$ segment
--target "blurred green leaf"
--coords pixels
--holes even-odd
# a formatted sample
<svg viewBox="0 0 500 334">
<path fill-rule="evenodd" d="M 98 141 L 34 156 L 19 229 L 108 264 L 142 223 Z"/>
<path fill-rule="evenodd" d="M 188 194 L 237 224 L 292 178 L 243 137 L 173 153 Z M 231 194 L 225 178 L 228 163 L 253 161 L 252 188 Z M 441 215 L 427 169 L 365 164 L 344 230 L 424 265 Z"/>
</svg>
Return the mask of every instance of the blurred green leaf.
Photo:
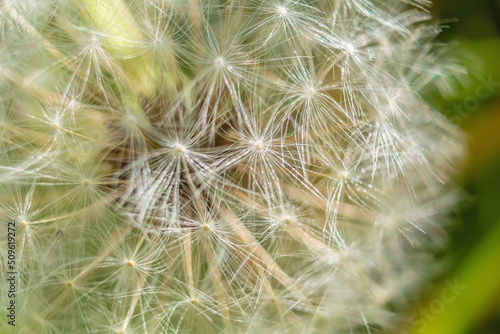
<svg viewBox="0 0 500 334">
<path fill-rule="evenodd" d="M 459 286 L 464 286 L 464 290 L 459 294 L 453 302 L 446 304 L 443 311 L 434 319 L 425 316 L 420 319 L 420 328 L 416 328 L 413 334 L 465 334 L 475 324 L 488 309 L 492 302 L 495 296 L 500 290 L 500 222 L 498 222 L 495 227 L 475 249 L 463 263 L 457 274 L 451 277 L 450 282 L 458 282 Z M 443 290 L 447 288 L 443 285 L 437 292 L 434 299 L 431 300 L 430 305 L 437 299 L 442 298 Z"/>
</svg>

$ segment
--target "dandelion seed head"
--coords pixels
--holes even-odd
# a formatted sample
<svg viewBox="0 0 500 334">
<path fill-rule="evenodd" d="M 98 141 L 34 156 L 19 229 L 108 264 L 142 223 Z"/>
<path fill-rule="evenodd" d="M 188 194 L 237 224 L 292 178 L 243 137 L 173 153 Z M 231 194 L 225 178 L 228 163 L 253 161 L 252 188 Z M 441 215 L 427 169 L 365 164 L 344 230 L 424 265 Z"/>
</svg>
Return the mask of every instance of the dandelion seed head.
<svg viewBox="0 0 500 334">
<path fill-rule="evenodd" d="M 463 134 L 420 97 L 448 61 L 432 39 L 438 32 L 418 1 L 281 1 L 275 0 L 201 1 L 48 0 L 38 1 L 26 0 L 4 2 L 0 15 L 1 35 L 0 168 L 0 220 L 19 222 L 19 300 L 23 300 L 21 332 L 208 333 L 304 333 L 308 332 L 369 333 L 394 328 L 395 310 L 418 293 L 417 282 L 425 282 L 434 249 L 441 249 L 446 238 L 445 216 L 459 198 L 449 181 L 463 157 Z"/>
</svg>

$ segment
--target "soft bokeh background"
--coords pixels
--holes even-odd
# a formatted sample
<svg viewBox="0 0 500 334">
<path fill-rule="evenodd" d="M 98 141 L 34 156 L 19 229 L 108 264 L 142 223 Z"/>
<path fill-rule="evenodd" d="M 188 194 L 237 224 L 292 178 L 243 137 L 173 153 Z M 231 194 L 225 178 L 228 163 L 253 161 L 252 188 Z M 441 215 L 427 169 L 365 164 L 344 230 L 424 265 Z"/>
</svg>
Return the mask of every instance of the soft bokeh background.
<svg viewBox="0 0 500 334">
<path fill-rule="evenodd" d="M 455 89 L 449 94 L 445 94 L 445 101 L 440 101 L 436 97 L 440 92 L 431 93 L 428 97 L 449 118 L 464 129 L 468 134 L 470 154 L 466 167 L 458 179 L 469 194 L 464 207 L 457 215 L 462 224 L 453 232 L 452 240 L 453 258 L 451 267 L 444 276 L 440 277 L 413 313 L 420 316 L 415 334 L 500 334 L 500 0 L 435 0 L 432 12 L 447 27 L 439 39 L 454 46 L 453 53 L 461 59 L 469 73 L 457 77 Z M 443 289 L 447 289 L 445 282 L 457 282 L 466 287 L 454 301 L 449 303 L 441 302 Z M 434 311 L 428 311 L 429 306 L 434 307 Z"/>
</svg>

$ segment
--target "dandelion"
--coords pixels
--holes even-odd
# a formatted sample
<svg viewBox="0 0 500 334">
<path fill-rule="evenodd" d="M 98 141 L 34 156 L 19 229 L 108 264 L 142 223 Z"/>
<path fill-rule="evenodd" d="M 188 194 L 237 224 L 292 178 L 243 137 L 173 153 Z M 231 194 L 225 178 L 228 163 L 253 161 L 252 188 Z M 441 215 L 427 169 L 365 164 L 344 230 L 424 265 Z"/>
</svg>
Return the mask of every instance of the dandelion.
<svg viewBox="0 0 500 334">
<path fill-rule="evenodd" d="M 17 327 L 1 322 L 1 333 L 360 333 L 389 332 L 400 321 L 399 317 L 418 296 L 419 286 L 431 278 L 434 252 L 446 242 L 446 213 L 457 203 L 457 196 L 450 180 L 463 155 L 462 134 L 420 97 L 446 61 L 432 39 L 439 31 L 427 14 L 428 1 L 343 1 L 102 0 L 19 0 L 0 3 L 0 221 L 16 225 Z M 6 227 L 1 238 L 2 277 L 8 273 Z M 8 305 L 7 293 L 1 294 L 2 305 Z"/>
</svg>

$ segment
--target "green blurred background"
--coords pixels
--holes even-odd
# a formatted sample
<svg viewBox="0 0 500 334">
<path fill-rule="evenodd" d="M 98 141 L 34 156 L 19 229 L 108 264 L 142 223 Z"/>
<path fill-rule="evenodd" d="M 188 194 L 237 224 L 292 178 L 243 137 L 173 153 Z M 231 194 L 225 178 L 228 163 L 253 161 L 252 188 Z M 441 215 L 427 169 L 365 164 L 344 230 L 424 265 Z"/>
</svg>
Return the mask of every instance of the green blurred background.
<svg viewBox="0 0 500 334">
<path fill-rule="evenodd" d="M 414 334 L 500 334 L 500 0 L 435 0 L 432 10 L 434 15 L 445 28 L 438 40 L 452 44 L 452 53 L 457 56 L 467 70 L 467 74 L 459 75 L 455 80 L 455 86 L 442 98 L 442 92 L 432 92 L 427 98 L 451 120 L 464 129 L 468 133 L 469 155 L 465 168 L 457 180 L 466 190 L 467 194 L 463 208 L 457 214 L 460 224 L 452 233 L 451 245 L 453 258 L 451 268 L 431 286 L 428 293 L 412 313 L 420 315 Z M 443 302 L 442 292 L 446 289 L 446 282 L 458 282 L 466 288 L 451 302 Z"/>
</svg>

